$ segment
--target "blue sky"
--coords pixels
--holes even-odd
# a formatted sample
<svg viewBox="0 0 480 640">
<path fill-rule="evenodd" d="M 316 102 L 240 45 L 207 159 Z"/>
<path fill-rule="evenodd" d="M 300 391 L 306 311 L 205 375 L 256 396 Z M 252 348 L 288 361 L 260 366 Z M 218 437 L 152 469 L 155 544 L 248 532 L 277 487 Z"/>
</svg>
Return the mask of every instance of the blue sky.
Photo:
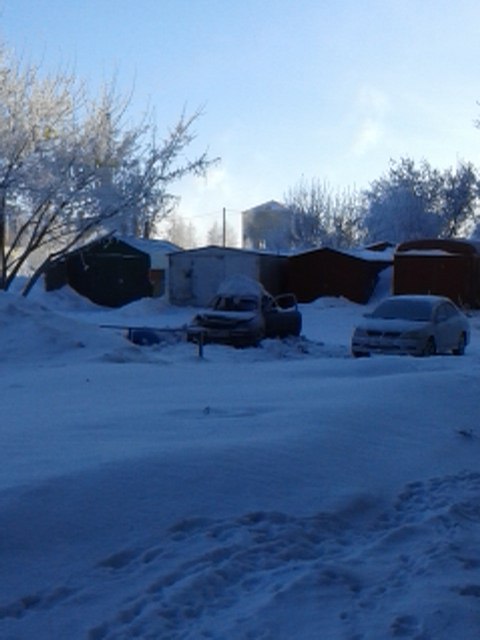
<svg viewBox="0 0 480 640">
<path fill-rule="evenodd" d="M 272 199 L 280 200 L 300 178 L 325 180 L 333 186 L 362 188 L 388 170 L 389 160 L 407 156 L 426 159 L 439 169 L 454 166 L 460 159 L 479 164 L 480 134 L 473 121 L 480 116 L 480 3 L 476 0 L 397 0 L 33 0 L 0 0 L 0 35 L 6 45 L 22 57 L 50 71 L 72 68 L 95 91 L 114 76 L 121 91 L 134 91 L 130 114 L 137 118 L 149 107 L 154 109 L 160 132 L 173 125 L 185 105 L 190 112 L 204 106 L 204 114 L 197 124 L 197 139 L 191 151 L 207 149 L 223 160 L 206 180 L 188 180 L 176 189 L 183 196 L 179 212 L 198 227 L 200 235 L 216 221 L 220 223 L 222 207 L 226 207 L 232 226 L 238 225 L 239 211 Z"/>
</svg>

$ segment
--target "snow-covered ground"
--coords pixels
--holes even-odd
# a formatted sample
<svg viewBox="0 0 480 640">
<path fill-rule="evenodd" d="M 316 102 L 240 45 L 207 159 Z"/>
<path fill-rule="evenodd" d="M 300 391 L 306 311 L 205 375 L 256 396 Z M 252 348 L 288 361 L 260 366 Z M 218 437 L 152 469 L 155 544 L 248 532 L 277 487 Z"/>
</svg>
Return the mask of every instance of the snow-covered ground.
<svg viewBox="0 0 480 640">
<path fill-rule="evenodd" d="M 240 350 L 208 345 L 201 360 L 194 345 L 176 342 L 141 348 L 126 341 L 122 331 L 99 325 L 182 326 L 194 310 L 170 307 L 161 300 L 144 300 L 118 310 L 100 309 L 65 290 L 50 295 L 37 288 L 26 301 L 13 293 L 0 294 L 0 380 L 1 396 L 0 457 L 0 639 L 5 640 L 202 640 L 384 640 L 389 638 L 477 640 L 480 631 L 480 312 L 471 313 L 472 341 L 464 357 L 378 357 L 356 360 L 349 355 L 350 332 L 366 308 L 343 300 L 322 299 L 304 307 L 304 340 L 266 341 L 261 348 Z"/>
</svg>

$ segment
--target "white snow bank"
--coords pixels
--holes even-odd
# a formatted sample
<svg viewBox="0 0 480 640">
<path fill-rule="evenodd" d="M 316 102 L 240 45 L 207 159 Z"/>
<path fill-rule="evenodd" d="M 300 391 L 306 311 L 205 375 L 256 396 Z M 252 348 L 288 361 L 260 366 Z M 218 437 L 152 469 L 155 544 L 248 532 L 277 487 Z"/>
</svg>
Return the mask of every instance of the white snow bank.
<svg viewBox="0 0 480 640">
<path fill-rule="evenodd" d="M 31 301 L 0 293 L 0 385 L 3 390 L 0 457 L 0 637 L 18 640 L 210 639 L 225 640 L 312 638 L 382 640 L 395 637 L 476 640 L 480 626 L 480 550 L 479 398 L 480 360 L 480 314 L 471 314 L 473 339 L 465 357 L 384 357 L 356 360 L 348 355 L 351 330 L 367 308 L 343 300 L 323 299 L 302 307 L 305 334 L 300 340 L 264 341 L 262 348 L 240 350 L 209 344 L 200 360 L 193 345 L 181 342 L 141 348 L 128 344 L 121 331 L 98 328 L 108 316 L 111 324 L 134 323 L 149 326 L 181 322 L 187 312 L 157 300 L 141 301 L 121 310 L 105 310 L 82 304 L 64 292 L 45 295 L 37 291 Z"/>
</svg>

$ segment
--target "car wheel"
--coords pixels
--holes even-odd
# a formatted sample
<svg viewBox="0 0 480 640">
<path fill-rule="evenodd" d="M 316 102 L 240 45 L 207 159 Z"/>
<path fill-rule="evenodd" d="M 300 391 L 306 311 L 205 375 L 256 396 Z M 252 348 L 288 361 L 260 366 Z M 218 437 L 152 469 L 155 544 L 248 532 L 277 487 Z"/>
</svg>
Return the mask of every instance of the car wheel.
<svg viewBox="0 0 480 640">
<path fill-rule="evenodd" d="M 301 335 L 302 325 L 302 321 L 300 318 L 295 324 L 294 331 L 293 329 L 292 335 L 298 337 Z"/>
<path fill-rule="evenodd" d="M 262 332 L 258 332 L 249 339 L 244 342 L 243 347 L 249 347 L 258 348 L 261 344 L 262 340 L 266 337 L 265 336 Z"/>
<path fill-rule="evenodd" d="M 466 338 L 464 333 L 462 333 L 459 337 L 457 345 L 452 351 L 453 354 L 458 356 L 463 355 L 464 355 L 465 351 L 466 343 Z"/>
<path fill-rule="evenodd" d="M 356 350 L 352 351 L 352 354 L 354 358 L 363 358 L 368 357 L 371 355 L 367 352 L 363 352 L 355 351 Z"/>
<path fill-rule="evenodd" d="M 435 341 L 433 337 L 430 337 L 427 341 L 425 345 L 421 355 L 426 357 L 431 356 L 436 354 L 436 345 Z"/>
</svg>

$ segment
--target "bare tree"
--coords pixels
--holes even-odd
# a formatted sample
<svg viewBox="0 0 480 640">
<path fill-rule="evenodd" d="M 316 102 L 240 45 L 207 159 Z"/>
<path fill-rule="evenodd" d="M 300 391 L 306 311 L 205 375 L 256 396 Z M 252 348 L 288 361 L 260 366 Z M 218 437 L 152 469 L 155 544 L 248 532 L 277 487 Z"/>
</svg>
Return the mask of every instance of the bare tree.
<svg viewBox="0 0 480 640">
<path fill-rule="evenodd" d="M 163 225 L 163 232 L 166 239 L 184 249 L 189 249 L 197 246 L 197 235 L 196 230 L 192 222 L 187 222 L 184 218 L 173 212 L 166 221 L 166 224 Z"/>
<path fill-rule="evenodd" d="M 232 247 L 238 246 L 238 239 L 234 227 L 227 221 L 224 226 L 217 221 L 215 221 L 207 231 L 207 243 L 213 245 L 222 246 L 225 242 L 225 246 Z"/>
<path fill-rule="evenodd" d="M 98 97 L 90 100 L 83 85 L 73 76 L 58 74 L 52 77 L 43 77 L 38 67 L 20 65 L 4 49 L 0 49 L 0 289 L 7 290 L 21 269 L 34 254 L 50 251 L 47 262 L 62 255 L 87 237 L 100 231 L 121 228 L 125 231 L 145 237 L 151 236 L 159 223 L 174 210 L 177 199 L 171 192 L 172 184 L 189 174 L 204 175 L 215 160 L 209 159 L 206 152 L 191 159 L 186 156 L 186 150 L 195 138 L 193 127 L 202 112 L 197 111 L 188 117 L 184 112 L 164 139 L 159 140 L 154 125 L 146 119 L 136 126 L 124 127 L 128 101 L 119 97 L 111 86 Z M 38 268 L 25 293 L 46 267 L 44 263 Z"/>
<path fill-rule="evenodd" d="M 288 191 L 285 197 L 285 204 L 293 213 L 292 242 L 294 247 L 305 249 L 322 245 L 343 248 L 352 246 L 357 241 L 359 224 L 359 200 L 358 195 L 353 189 L 335 190 L 328 183 L 317 180 L 313 180 L 309 183 L 302 179 L 292 188 Z"/>
</svg>

